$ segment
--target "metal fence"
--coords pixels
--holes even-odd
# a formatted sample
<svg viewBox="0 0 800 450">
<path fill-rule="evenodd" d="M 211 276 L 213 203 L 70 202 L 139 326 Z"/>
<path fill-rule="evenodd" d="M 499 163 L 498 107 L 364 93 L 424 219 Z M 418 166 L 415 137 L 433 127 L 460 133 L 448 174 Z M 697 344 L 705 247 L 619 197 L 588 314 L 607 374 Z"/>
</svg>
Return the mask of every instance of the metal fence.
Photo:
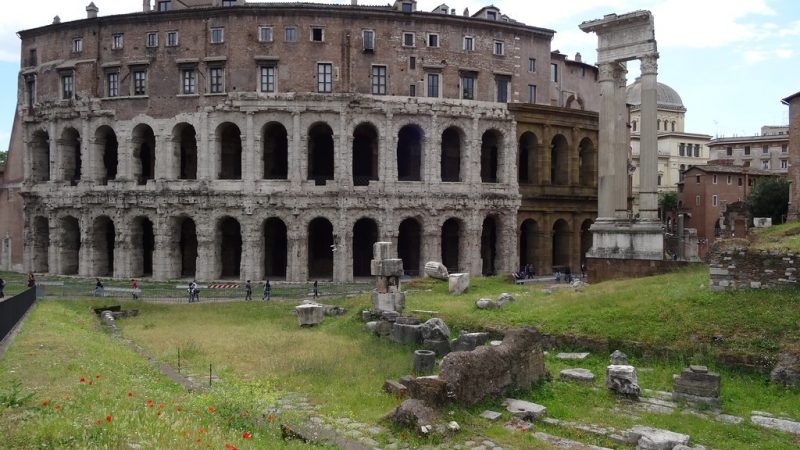
<svg viewBox="0 0 800 450">
<path fill-rule="evenodd" d="M 12 297 L 0 301 L 0 340 L 4 339 L 34 303 L 36 297 L 34 288 L 30 288 L 23 292 Z"/>
</svg>

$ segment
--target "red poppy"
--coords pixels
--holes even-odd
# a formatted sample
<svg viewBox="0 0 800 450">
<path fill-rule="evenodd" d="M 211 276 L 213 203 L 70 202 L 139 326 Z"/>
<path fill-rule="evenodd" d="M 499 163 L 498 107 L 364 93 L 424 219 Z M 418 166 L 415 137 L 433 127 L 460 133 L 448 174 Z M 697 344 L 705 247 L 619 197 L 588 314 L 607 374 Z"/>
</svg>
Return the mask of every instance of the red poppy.
<svg viewBox="0 0 800 450">
<path fill-rule="evenodd" d="M 99 420 L 97 420 L 96 423 L 96 425 L 99 425 L 97 426 L 101 425 L 102 422 Z"/>
<path fill-rule="evenodd" d="M 244 411 L 242 414 L 243 417 L 247 417 L 249 415 L 247 411 Z"/>
<path fill-rule="evenodd" d="M 201 441 L 200 437 L 199 439 L 198 437 L 196 440 L 197 443 L 200 443 Z"/>
<path fill-rule="evenodd" d="M 232 446 L 228 443 L 225 443 L 225 447 L 226 449 L 230 449 L 231 447 Z"/>
<path fill-rule="evenodd" d="M 88 384 L 91 385 L 93 384 L 93 381 L 91 380 L 89 380 Z"/>
<path fill-rule="evenodd" d="M 162 412 L 160 411 L 159 411 L 155 414 L 158 416 L 160 416 Z"/>
<path fill-rule="evenodd" d="M 148 399 L 146 402 L 146 404 L 150 405 L 151 403 L 152 405 L 153 401 Z"/>
<path fill-rule="evenodd" d="M 112 417 L 109 415 L 110 416 L 106 416 L 106 422 L 110 422 L 109 423 L 112 421 Z"/>
<path fill-rule="evenodd" d="M 212 406 L 209 406 L 208 409 L 209 412 L 214 412 L 215 410 L 216 409 Z"/>
<path fill-rule="evenodd" d="M 96 379 L 100 379 L 101 377 L 99 374 L 95 376 Z"/>
<path fill-rule="evenodd" d="M 86 381 L 85 378 L 81 377 L 83 378 L 80 378 L 79 382 L 82 383 L 84 383 Z"/>
<path fill-rule="evenodd" d="M 176 407 L 176 410 L 177 412 L 181 412 L 182 410 L 180 407 Z"/>
<path fill-rule="evenodd" d="M 56 405 L 52 407 L 56 410 L 60 410 L 61 408 L 61 406 L 60 405 Z"/>
<path fill-rule="evenodd" d="M 159 408 L 162 409 L 163 409 L 165 405 L 162 403 L 160 405 L 159 403 Z"/>
<path fill-rule="evenodd" d="M 205 429 L 201 427 L 199 430 L 199 434 L 203 434 L 205 433 Z"/>
<path fill-rule="evenodd" d="M 49 402 L 48 401 L 44 401 L 40 404 L 43 406 L 48 406 Z"/>
<path fill-rule="evenodd" d="M 249 432 L 244 432 L 242 436 L 244 440 L 245 439 L 249 439 L 251 436 Z"/>
<path fill-rule="evenodd" d="M 271 421 L 275 418 L 271 415 L 270 414 L 267 418 L 268 421 Z"/>
<path fill-rule="evenodd" d="M 133 395 L 133 393 L 132 392 L 128 392 L 127 395 L 128 397 L 132 397 Z"/>
</svg>

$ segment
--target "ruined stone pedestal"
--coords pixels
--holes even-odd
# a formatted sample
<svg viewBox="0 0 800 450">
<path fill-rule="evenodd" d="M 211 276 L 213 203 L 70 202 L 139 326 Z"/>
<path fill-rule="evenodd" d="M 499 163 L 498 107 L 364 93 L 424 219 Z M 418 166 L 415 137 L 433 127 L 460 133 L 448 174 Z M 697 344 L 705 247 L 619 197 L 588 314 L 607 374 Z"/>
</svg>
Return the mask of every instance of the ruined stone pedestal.
<svg viewBox="0 0 800 450">
<path fill-rule="evenodd" d="M 663 240 L 663 231 L 659 222 L 618 220 L 599 220 L 591 226 L 592 236 L 592 247 L 586 257 L 596 258 L 650 260 L 662 260 L 664 247 Z"/>
<path fill-rule="evenodd" d="M 442 263 L 438 262 L 430 261 L 425 264 L 424 269 L 424 274 L 431 278 L 443 280 L 447 280 L 449 276 L 448 270 Z"/>
<path fill-rule="evenodd" d="M 300 326 L 312 326 L 321 323 L 324 317 L 324 308 L 322 305 L 312 304 L 304 304 L 296 307 L 295 308 Z"/>
<path fill-rule="evenodd" d="M 709 372 L 706 366 L 691 366 L 682 371 L 680 375 L 673 375 L 673 401 L 684 401 L 692 403 L 704 404 L 714 407 L 720 407 L 720 374 Z"/>
<path fill-rule="evenodd" d="M 468 273 L 458 273 L 454 274 L 449 274 L 449 293 L 454 295 L 458 295 L 464 293 L 469 287 L 470 280 Z"/>
<path fill-rule="evenodd" d="M 391 243 L 387 242 L 376 242 L 373 247 L 373 252 L 374 258 L 371 262 L 371 274 L 376 277 L 376 287 L 372 293 L 372 307 L 373 311 L 389 311 L 402 312 L 405 305 L 405 294 L 400 291 L 400 278 L 403 274 L 402 259 L 390 258 Z"/>
<path fill-rule="evenodd" d="M 434 351 L 428 350 L 417 350 L 414 352 L 413 367 L 414 373 L 418 376 L 432 374 L 435 365 L 436 355 Z"/>
<path fill-rule="evenodd" d="M 638 384 L 638 376 L 636 370 L 633 366 L 625 365 L 608 365 L 606 372 L 606 386 L 609 391 L 627 397 L 638 398 L 640 394 L 640 388 Z"/>
</svg>

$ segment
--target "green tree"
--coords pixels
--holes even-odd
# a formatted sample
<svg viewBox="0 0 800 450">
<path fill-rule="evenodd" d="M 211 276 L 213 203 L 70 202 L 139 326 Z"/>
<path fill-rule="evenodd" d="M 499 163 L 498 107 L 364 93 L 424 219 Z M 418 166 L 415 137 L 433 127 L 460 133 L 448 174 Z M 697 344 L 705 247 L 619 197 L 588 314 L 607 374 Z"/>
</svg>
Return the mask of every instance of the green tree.
<svg viewBox="0 0 800 450">
<path fill-rule="evenodd" d="M 6 151 L 0 151 L 0 165 L 6 164 L 8 152 Z"/>
<path fill-rule="evenodd" d="M 676 211 L 678 207 L 678 196 L 677 192 L 663 192 L 659 194 L 658 204 L 661 214 L 662 221 L 666 220 L 666 216 L 668 212 Z"/>
<path fill-rule="evenodd" d="M 781 177 L 766 177 L 760 179 L 749 193 L 746 202 L 749 218 L 760 217 L 771 217 L 773 224 L 782 224 L 788 210 L 789 190 L 789 182 L 785 179 Z"/>
</svg>

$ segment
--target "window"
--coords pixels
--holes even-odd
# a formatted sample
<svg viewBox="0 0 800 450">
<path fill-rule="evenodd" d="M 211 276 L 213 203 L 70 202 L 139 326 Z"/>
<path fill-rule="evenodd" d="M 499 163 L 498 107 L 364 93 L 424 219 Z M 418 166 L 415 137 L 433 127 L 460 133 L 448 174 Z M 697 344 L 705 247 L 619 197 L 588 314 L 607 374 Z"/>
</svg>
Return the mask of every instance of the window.
<svg viewBox="0 0 800 450">
<path fill-rule="evenodd" d="M 680 182 L 684 182 L 685 180 L 685 176 L 686 166 L 683 164 L 681 164 L 679 170 L 679 180 Z"/>
<path fill-rule="evenodd" d="M 210 43 L 215 44 L 219 44 L 224 43 L 224 27 L 215 27 L 210 29 Z"/>
<path fill-rule="evenodd" d="M 133 83 L 133 96 L 142 96 L 147 95 L 147 71 L 142 68 L 134 69 L 132 73 Z"/>
<path fill-rule="evenodd" d="M 660 186 L 661 186 L 662 182 L 662 176 L 660 173 L 657 178 L 657 185 Z"/>
<path fill-rule="evenodd" d="M 487 19 L 492 20 L 497 20 L 497 13 L 494 11 L 487 11 Z"/>
<path fill-rule="evenodd" d="M 732 156 L 733 152 L 733 148 L 730 146 L 729 145 L 726 149 L 726 155 L 728 156 Z"/>
<path fill-rule="evenodd" d="M 700 157 L 700 146 L 699 144 L 695 144 L 694 149 L 694 157 Z"/>
<path fill-rule="evenodd" d="M 465 36 L 463 40 L 463 49 L 466 51 L 473 51 L 474 49 L 474 38 L 470 36 Z"/>
<path fill-rule="evenodd" d="M 324 29 L 320 27 L 312 27 L 311 30 L 311 35 L 310 37 L 311 41 L 316 42 L 323 42 L 324 40 Z"/>
<path fill-rule="evenodd" d="M 696 206 L 700 206 L 701 204 L 701 196 L 699 195 L 697 195 L 695 201 L 696 199 Z"/>
<path fill-rule="evenodd" d="M 237 1 L 238 0 L 222 0 L 222 6 L 224 7 L 228 7 L 235 6 Z"/>
<path fill-rule="evenodd" d="M 762 169 L 765 170 L 769 170 L 770 168 L 770 161 L 768 160 L 763 160 L 762 163 Z"/>
<path fill-rule="evenodd" d="M 675 121 L 671 122 L 671 131 L 674 132 L 675 130 L 675 122 L 673 122 Z"/>
<path fill-rule="evenodd" d="M 439 35 L 437 34 L 428 34 L 428 47 L 439 47 Z"/>
<path fill-rule="evenodd" d="M 284 38 L 285 42 L 296 42 L 297 40 L 297 28 L 293 27 L 286 27 L 285 29 Z"/>
<path fill-rule="evenodd" d="M 508 103 L 508 87 L 510 79 L 507 77 L 497 77 L 495 81 L 496 81 L 496 101 L 500 103 Z"/>
<path fill-rule="evenodd" d="M 744 154 L 746 155 L 750 155 L 750 146 L 745 146 L 744 149 Z"/>
<path fill-rule="evenodd" d="M 34 106 L 36 99 L 36 79 L 34 75 L 29 75 L 25 77 L 26 88 L 26 92 L 27 104 L 30 109 Z"/>
<path fill-rule="evenodd" d="M 167 1 L 158 1 L 157 6 L 157 11 L 162 12 L 171 10 L 171 1 L 169 0 L 165 0 Z"/>
<path fill-rule="evenodd" d="M 749 167 L 751 166 L 750 161 L 744 161 L 743 163 L 743 167 Z"/>
<path fill-rule="evenodd" d="M 124 36 L 122 33 L 112 34 L 112 49 L 116 50 L 121 49 L 123 48 L 124 42 Z"/>
<path fill-rule="evenodd" d="M 177 46 L 178 44 L 178 32 L 176 31 L 170 31 L 166 33 L 166 46 L 170 47 L 173 46 Z"/>
<path fill-rule="evenodd" d="M 159 46 L 158 45 L 158 34 L 155 32 L 148 32 L 146 35 L 146 47 L 150 48 Z"/>
<path fill-rule="evenodd" d="M 632 121 L 631 127 L 632 125 L 632 131 L 635 132 L 637 131 L 637 121 Z"/>
<path fill-rule="evenodd" d="M 748 181 L 748 186 L 752 187 L 754 184 L 754 180 L 753 178 L 749 178 Z"/>
<path fill-rule="evenodd" d="M 38 64 L 37 51 L 36 49 L 30 49 L 29 51 L 28 66 L 35 66 Z"/>
<path fill-rule="evenodd" d="M 732 184 L 732 176 L 730 175 L 728 175 L 726 181 L 727 184 L 730 185 Z"/>
<path fill-rule="evenodd" d="M 416 68 L 416 57 L 413 56 L 409 58 L 409 69 L 411 70 L 415 70 Z"/>
<path fill-rule="evenodd" d="M 273 36 L 272 27 L 264 26 L 260 26 L 259 29 L 259 42 L 272 42 L 273 40 Z"/>
<path fill-rule="evenodd" d="M 261 92 L 271 93 L 276 91 L 276 67 L 272 65 L 266 65 L 260 67 L 260 79 L 259 88 Z"/>
<path fill-rule="evenodd" d="M 403 46 L 408 47 L 414 47 L 415 43 L 415 40 L 414 33 L 403 33 Z"/>
<path fill-rule="evenodd" d="M 386 66 L 372 66 L 372 95 L 386 95 L 387 91 L 387 70 Z"/>
<path fill-rule="evenodd" d="M 61 87 L 62 99 L 72 99 L 74 92 L 74 80 L 72 72 L 67 73 L 63 73 L 61 76 Z"/>
<path fill-rule="evenodd" d="M 411 97 L 415 97 L 416 95 L 416 85 L 412 84 L 413 85 L 409 85 L 409 96 Z"/>
<path fill-rule="evenodd" d="M 467 75 L 462 75 L 461 79 L 462 93 L 462 98 L 469 100 L 475 100 L 475 78 L 474 74 L 469 74 Z"/>
<path fill-rule="evenodd" d="M 82 52 L 82 38 L 74 38 L 73 41 L 72 48 L 72 52 Z"/>
<path fill-rule="evenodd" d="M 712 182 L 713 184 L 717 184 L 717 175 L 715 174 L 713 175 L 712 176 Z"/>
<path fill-rule="evenodd" d="M 716 207 L 718 204 L 718 197 L 717 195 L 713 195 L 712 198 L 712 206 Z"/>
<path fill-rule="evenodd" d="M 440 74 L 427 74 L 427 97 L 439 97 L 439 86 Z"/>
<path fill-rule="evenodd" d="M 404 2 L 402 5 L 402 12 L 408 13 L 413 12 L 413 4 L 411 3 Z"/>
<path fill-rule="evenodd" d="M 119 71 L 109 72 L 106 75 L 106 91 L 107 97 L 115 97 L 119 96 Z"/>
<path fill-rule="evenodd" d="M 318 63 L 317 80 L 318 86 L 317 91 L 321 93 L 332 93 L 332 63 Z"/>
<path fill-rule="evenodd" d="M 786 144 L 782 144 L 781 148 L 781 152 L 783 153 L 787 153 L 788 151 L 788 145 Z M 35 50 L 34 51 L 35 53 Z"/>
<path fill-rule="evenodd" d="M 225 92 L 224 79 L 224 67 L 210 67 L 209 70 L 209 93 L 221 93 Z"/>
<path fill-rule="evenodd" d="M 366 30 L 362 32 L 363 44 L 363 49 L 366 51 L 370 51 L 374 50 L 374 31 L 370 30 Z"/>
<path fill-rule="evenodd" d="M 679 146 L 679 156 L 685 156 L 685 145 L 684 143 L 680 143 Z"/>
<path fill-rule="evenodd" d="M 536 59 L 534 58 L 529 58 L 528 67 L 528 72 L 532 72 L 530 73 L 536 72 Z"/>
<path fill-rule="evenodd" d="M 696 177 L 696 184 L 700 184 L 701 182 L 701 177 L 702 176 L 698 175 Z"/>
<path fill-rule="evenodd" d="M 499 56 L 505 55 L 504 54 L 504 42 L 502 41 L 494 41 L 493 50 L 493 54 Z"/>
<path fill-rule="evenodd" d="M 765 146 L 762 146 L 762 154 L 768 154 L 769 152 L 769 147 L 767 145 L 763 145 Z"/>
<path fill-rule="evenodd" d="M 536 102 L 536 93 L 537 93 L 536 89 L 536 85 L 528 85 L 528 103 L 535 104 Z"/>
<path fill-rule="evenodd" d="M 783 159 L 780 161 L 781 167 L 781 169 L 788 169 L 788 160 Z"/>
<path fill-rule="evenodd" d="M 552 82 L 558 82 L 558 65 L 554 63 L 551 63 L 550 77 Z"/>
<path fill-rule="evenodd" d="M 742 177 L 738 177 L 738 186 L 743 186 L 743 181 Z"/>
<path fill-rule="evenodd" d="M 194 68 L 186 68 L 181 70 L 182 84 L 182 94 L 197 94 L 196 83 L 196 74 Z"/>
</svg>

